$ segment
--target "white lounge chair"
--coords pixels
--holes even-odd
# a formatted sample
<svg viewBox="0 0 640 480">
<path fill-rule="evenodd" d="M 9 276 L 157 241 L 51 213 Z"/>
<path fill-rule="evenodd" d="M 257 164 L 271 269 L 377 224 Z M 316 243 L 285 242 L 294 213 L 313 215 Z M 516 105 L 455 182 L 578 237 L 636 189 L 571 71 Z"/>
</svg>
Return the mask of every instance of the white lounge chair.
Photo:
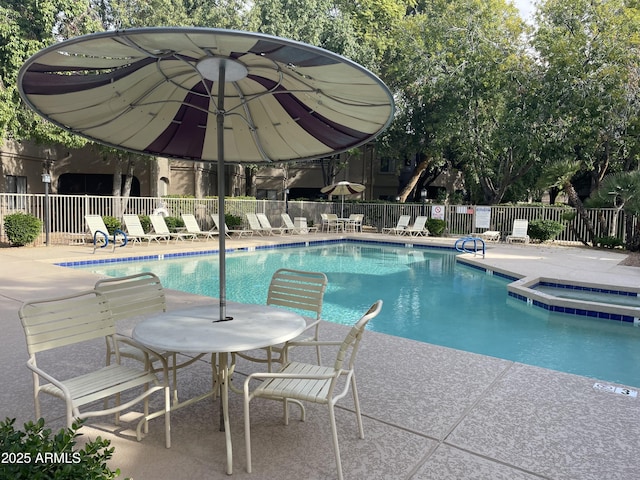
<svg viewBox="0 0 640 480">
<path fill-rule="evenodd" d="M 152 240 L 160 243 L 160 240 L 169 240 L 170 236 L 154 233 L 146 233 L 141 223 L 138 215 L 132 214 L 125 214 L 123 217 L 128 236 L 131 241 L 138 241 L 147 240 L 149 245 Z"/>
<path fill-rule="evenodd" d="M 99 215 L 85 215 L 85 221 L 91 235 L 94 248 L 94 252 L 98 247 L 103 248 L 108 247 L 110 235 L 102 217 Z M 120 229 L 116 229 L 113 235 L 112 242 L 113 246 L 112 250 L 115 251 L 116 246 L 118 246 L 117 241 L 119 235 L 122 239 L 119 246 L 122 247 L 126 246 L 128 242 L 128 237 L 126 233 Z"/>
<path fill-rule="evenodd" d="M 289 233 L 296 234 L 303 234 L 308 233 L 307 229 L 304 229 L 300 226 L 296 226 L 288 213 L 281 213 L 281 217 L 284 225 Z"/>
<path fill-rule="evenodd" d="M 245 213 L 246 217 L 249 224 L 249 227 L 252 232 L 261 236 L 267 234 L 267 235 L 272 234 L 265 230 L 258 219 L 257 215 L 254 213 Z"/>
<path fill-rule="evenodd" d="M 417 216 L 414 224 L 406 228 L 403 233 L 410 236 L 427 236 L 429 232 L 426 227 L 427 217 L 425 216 Z"/>
<path fill-rule="evenodd" d="M 193 214 L 185 214 L 181 214 L 181 215 L 188 233 L 194 234 L 199 238 L 201 237 L 207 240 L 215 238 L 220 234 L 216 231 L 203 231 L 201 230 L 196 218 Z"/>
<path fill-rule="evenodd" d="M 501 231 L 496 231 L 488 230 L 479 234 L 477 236 L 486 242 L 499 242 L 501 237 Z"/>
<path fill-rule="evenodd" d="M 398 220 L 397 225 L 394 227 L 383 228 L 381 233 L 394 234 L 398 234 L 402 235 L 405 231 L 409 224 L 411 219 L 410 215 L 401 215 Z"/>
<path fill-rule="evenodd" d="M 255 398 L 262 398 L 282 401 L 284 408 L 284 423 L 288 425 L 288 413 L 289 403 L 296 403 L 301 409 L 301 421 L 305 420 L 305 411 L 302 402 L 308 402 L 326 405 L 328 409 L 338 479 L 342 480 L 343 476 L 334 410 L 336 402 L 345 397 L 351 388 L 355 410 L 359 438 L 364 438 L 364 433 L 355 377 L 355 362 L 359 345 L 365 330 L 366 324 L 380 312 L 383 303 L 379 299 L 352 328 L 342 342 L 288 342 L 287 346 L 324 346 L 333 345 L 339 348 L 333 366 L 325 366 L 289 361 L 276 373 L 256 373 L 249 375 L 244 384 L 244 414 L 247 472 L 252 473 L 251 441 L 250 434 L 250 401 Z M 260 380 L 261 384 L 250 392 L 250 383 L 255 380 Z"/>
<path fill-rule="evenodd" d="M 183 240 L 189 237 L 192 241 L 197 238 L 195 234 L 191 233 L 183 232 L 171 232 L 165 222 L 163 215 L 153 214 L 149 215 L 153 228 L 154 232 L 161 235 L 167 235 L 171 239 L 179 240 Z"/>
<path fill-rule="evenodd" d="M 529 243 L 530 239 L 529 235 L 527 234 L 528 226 L 528 220 L 524 219 L 515 219 L 513 225 L 512 233 L 506 237 L 506 243 L 512 243 L 517 242 L 527 244 Z"/>
<path fill-rule="evenodd" d="M 237 229 L 229 229 L 225 221 L 225 236 L 230 238 L 234 233 L 240 237 L 244 235 L 251 236 L 255 233 L 251 230 Z M 212 213 L 211 216 L 217 231 L 220 232 L 220 229 L 218 215 L 217 213 Z"/>
<path fill-rule="evenodd" d="M 276 234 L 283 234 L 288 233 L 288 229 L 285 227 L 272 227 L 267 217 L 264 213 L 256 213 L 256 218 L 257 216 L 259 222 L 262 227 L 264 232 L 266 232 L 271 235 Z"/>
</svg>

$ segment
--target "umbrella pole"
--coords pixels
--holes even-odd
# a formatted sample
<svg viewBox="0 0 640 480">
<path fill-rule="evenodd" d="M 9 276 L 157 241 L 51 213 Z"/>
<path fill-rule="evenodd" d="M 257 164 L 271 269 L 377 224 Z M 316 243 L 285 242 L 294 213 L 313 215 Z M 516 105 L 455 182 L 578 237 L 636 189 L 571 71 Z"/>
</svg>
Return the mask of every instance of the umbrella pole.
<svg viewBox="0 0 640 480">
<path fill-rule="evenodd" d="M 217 126 L 217 148 L 218 166 L 217 170 L 218 184 L 219 245 L 219 301 L 220 315 L 219 320 L 223 321 L 226 320 L 226 275 L 225 242 L 225 212 L 224 208 L 225 194 L 224 161 L 224 97 L 225 75 L 225 67 L 224 62 L 220 62 L 219 68 L 218 89 L 218 105 L 216 118 Z"/>
</svg>

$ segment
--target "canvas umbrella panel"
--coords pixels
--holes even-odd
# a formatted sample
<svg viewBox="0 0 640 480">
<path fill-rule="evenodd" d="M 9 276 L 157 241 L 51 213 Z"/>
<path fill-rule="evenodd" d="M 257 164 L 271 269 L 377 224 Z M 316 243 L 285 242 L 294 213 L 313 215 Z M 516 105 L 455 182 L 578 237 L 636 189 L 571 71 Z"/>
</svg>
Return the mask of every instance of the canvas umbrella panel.
<svg viewBox="0 0 640 480">
<path fill-rule="evenodd" d="M 163 157 L 217 163 L 220 225 L 224 226 L 224 165 L 273 163 L 320 158 L 354 148 L 375 138 L 390 124 L 394 108 L 392 95 L 381 80 L 365 68 L 337 54 L 302 43 L 262 34 L 222 29 L 157 27 L 103 32 L 69 39 L 42 50 L 27 60 L 18 74 L 18 88 L 25 103 L 46 119 L 63 128 L 94 141 L 131 152 Z M 225 264 L 225 234 L 220 231 L 220 319 L 226 319 Z"/>
<path fill-rule="evenodd" d="M 344 217 L 344 196 L 351 195 L 363 192 L 366 188 L 364 185 L 356 183 L 352 183 L 348 181 L 342 181 L 337 183 L 321 188 L 321 193 L 324 193 L 328 195 L 336 195 L 341 196 L 341 217 Z"/>
</svg>

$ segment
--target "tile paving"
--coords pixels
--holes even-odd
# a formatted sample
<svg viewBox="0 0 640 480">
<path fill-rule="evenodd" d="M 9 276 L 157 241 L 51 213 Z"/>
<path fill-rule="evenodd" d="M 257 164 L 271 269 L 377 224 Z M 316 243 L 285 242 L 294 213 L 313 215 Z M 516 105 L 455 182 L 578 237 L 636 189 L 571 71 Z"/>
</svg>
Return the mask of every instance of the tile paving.
<svg viewBox="0 0 640 480">
<path fill-rule="evenodd" d="M 350 400 L 344 399 L 337 414 L 344 472 L 347 479 L 569 479 L 598 480 L 639 478 L 640 474 L 640 436 L 635 426 L 640 414 L 640 399 L 594 390 L 592 379 L 367 331 L 358 360 L 358 383 L 364 418 L 365 440 L 358 439 Z M 0 249 L 0 311 L 2 315 L 0 416 L 16 418 L 19 425 L 33 418 L 32 384 L 30 375 L 24 364 L 27 356 L 17 312 L 22 301 L 86 289 L 98 278 L 90 272 L 55 266 L 54 262 L 216 248 L 214 242 L 185 242 L 171 245 L 126 247 L 115 252 L 91 252 L 92 248 L 83 245 Z M 91 420 L 82 431 L 87 438 L 99 435 L 110 439 L 116 450 L 111 465 L 122 470 L 122 478 L 149 479 L 224 479 L 224 436 L 218 429 L 218 402 L 205 401 L 172 413 L 172 449 L 164 449 L 162 420 L 151 421 L 148 435 L 138 443 L 126 423 L 115 428 L 111 417 Z M 292 416 L 289 427 L 282 424 L 281 407 L 273 402 L 257 403 L 252 407 L 253 474 L 245 473 L 241 397 L 232 395 L 230 403 L 234 456 L 234 477 L 244 479 L 335 479 L 335 470 L 325 409 L 311 405 L 304 424 Z M 640 268 L 620 265 L 624 253 L 573 247 L 489 244 L 486 258 L 466 254 L 477 265 L 520 276 L 540 276 L 598 282 L 606 285 L 637 286 L 640 281 Z M 206 390 L 210 376 L 208 363 L 202 361 L 180 373 L 180 395 L 193 396 Z M 336 237 L 332 235 L 228 239 L 227 248 Z M 42 409 L 52 429 L 63 425 L 61 402 L 45 398 Z M 188 303 L 206 303 L 209 299 L 171 290 L 168 295 L 169 309 Z M 346 328 L 326 321 L 322 327 L 323 338 L 342 338 Z M 105 346 L 96 343 L 87 357 L 74 358 L 75 362 L 102 361 Z M 241 384 L 244 375 L 258 368 L 253 364 L 239 363 L 235 381 Z M 407 240 L 378 234 L 359 234 L 356 238 L 403 242 Z M 452 245 L 454 239 L 411 239 L 411 243 Z M 124 332 L 133 326 L 133 321 L 120 325 Z"/>
</svg>

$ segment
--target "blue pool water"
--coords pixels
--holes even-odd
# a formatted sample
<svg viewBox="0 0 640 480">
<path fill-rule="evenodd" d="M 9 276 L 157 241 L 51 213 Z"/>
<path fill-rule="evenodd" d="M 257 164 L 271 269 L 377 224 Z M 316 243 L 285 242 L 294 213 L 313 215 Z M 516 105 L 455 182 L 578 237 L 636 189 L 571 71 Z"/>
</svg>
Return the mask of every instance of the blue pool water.
<svg viewBox="0 0 640 480">
<path fill-rule="evenodd" d="M 640 387 L 640 328 L 612 321 L 550 312 L 508 297 L 506 286 L 510 280 L 455 262 L 456 252 L 445 250 L 408 248 L 369 244 L 340 243 L 298 248 L 227 253 L 227 298 L 234 301 L 261 304 L 265 303 L 268 283 L 275 270 L 283 267 L 324 272 L 330 279 L 323 306 L 323 319 L 347 325 L 358 319 L 376 299 L 384 300 L 383 311 L 369 325 L 372 330 L 411 339 L 501 358 L 632 386 Z M 213 297 L 218 297 L 218 256 L 212 255 L 165 260 L 86 266 L 96 273 L 116 277 L 150 270 L 160 277 L 165 287 Z"/>
</svg>

